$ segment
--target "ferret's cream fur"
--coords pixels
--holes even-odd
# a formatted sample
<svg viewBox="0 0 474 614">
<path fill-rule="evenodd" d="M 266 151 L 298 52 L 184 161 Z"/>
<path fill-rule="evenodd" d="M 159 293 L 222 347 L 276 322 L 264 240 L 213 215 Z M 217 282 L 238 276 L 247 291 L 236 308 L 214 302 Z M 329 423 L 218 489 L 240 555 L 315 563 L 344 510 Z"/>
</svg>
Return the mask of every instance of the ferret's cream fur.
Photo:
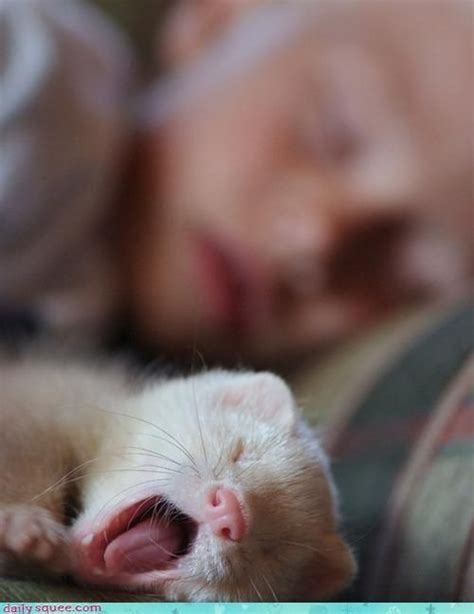
<svg viewBox="0 0 474 614">
<path fill-rule="evenodd" d="M 315 435 L 302 421 L 288 388 L 279 377 L 266 373 L 213 371 L 186 378 L 135 382 L 121 367 L 42 360 L 0 361 L 0 552 L 6 572 L 19 560 L 54 572 L 72 574 L 79 582 L 92 582 L 129 590 L 152 592 L 174 600 L 266 600 L 315 599 L 333 595 L 344 587 L 353 576 L 355 567 L 351 552 L 338 533 L 335 494 L 325 455 Z M 118 583 L 102 574 L 94 578 L 81 567 L 81 549 L 87 546 L 106 519 L 128 505 L 151 495 L 161 495 L 197 522 L 198 532 L 188 553 L 179 558 L 171 574 L 160 571 L 129 575 Z M 230 486 L 242 499 L 250 528 L 248 536 L 239 543 L 225 543 L 214 536 L 200 520 L 203 499 L 211 487 Z M 69 527 L 65 522 L 65 500 L 75 491 L 78 513 Z"/>
</svg>

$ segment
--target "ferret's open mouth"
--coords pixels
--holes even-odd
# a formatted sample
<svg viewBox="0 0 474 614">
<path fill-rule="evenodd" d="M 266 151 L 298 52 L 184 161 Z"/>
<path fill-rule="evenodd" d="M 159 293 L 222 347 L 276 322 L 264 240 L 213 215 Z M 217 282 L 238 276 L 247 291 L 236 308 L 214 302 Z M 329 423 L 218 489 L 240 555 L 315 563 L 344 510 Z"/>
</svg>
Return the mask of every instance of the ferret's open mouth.
<svg viewBox="0 0 474 614">
<path fill-rule="evenodd" d="M 95 534 L 89 553 L 95 561 L 95 569 L 106 575 L 138 574 L 154 571 L 165 571 L 175 566 L 177 561 L 190 550 L 197 532 L 197 523 L 167 500 L 161 497 L 150 497 L 134 504 L 114 515 L 99 534 Z"/>
</svg>

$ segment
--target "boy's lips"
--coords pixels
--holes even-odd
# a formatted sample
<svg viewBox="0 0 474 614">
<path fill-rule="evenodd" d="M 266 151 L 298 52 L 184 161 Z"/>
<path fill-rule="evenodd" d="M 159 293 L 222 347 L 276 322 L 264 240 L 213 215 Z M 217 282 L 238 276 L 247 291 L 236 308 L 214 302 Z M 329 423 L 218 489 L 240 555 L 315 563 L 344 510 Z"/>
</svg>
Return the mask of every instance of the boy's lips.
<svg viewBox="0 0 474 614">
<path fill-rule="evenodd" d="M 245 332 L 249 330 L 254 322 L 260 318 L 262 314 L 269 311 L 269 285 L 263 273 L 249 255 L 234 246 L 220 242 L 206 235 L 199 234 L 193 236 L 195 247 L 193 269 L 197 273 L 199 288 L 205 294 L 206 306 L 210 307 L 214 320 L 223 326 L 241 332 Z"/>
</svg>

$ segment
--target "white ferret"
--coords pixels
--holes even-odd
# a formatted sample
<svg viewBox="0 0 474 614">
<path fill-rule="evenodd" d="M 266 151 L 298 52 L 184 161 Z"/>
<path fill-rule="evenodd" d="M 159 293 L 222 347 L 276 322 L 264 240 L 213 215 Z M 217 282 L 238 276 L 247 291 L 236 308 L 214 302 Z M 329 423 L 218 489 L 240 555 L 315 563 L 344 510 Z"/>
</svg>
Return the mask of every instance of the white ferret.
<svg viewBox="0 0 474 614">
<path fill-rule="evenodd" d="M 12 573 L 30 567 L 73 577 L 80 583 L 156 594 L 171 600 L 294 600 L 317 599 L 334 595 L 348 584 L 356 571 L 352 554 L 338 532 L 336 496 L 326 457 L 314 433 L 303 423 L 290 392 L 281 379 L 268 373 L 213 371 L 189 377 L 156 380 L 132 379 L 122 368 L 48 360 L 18 360 L 0 361 L 0 573 Z"/>
</svg>

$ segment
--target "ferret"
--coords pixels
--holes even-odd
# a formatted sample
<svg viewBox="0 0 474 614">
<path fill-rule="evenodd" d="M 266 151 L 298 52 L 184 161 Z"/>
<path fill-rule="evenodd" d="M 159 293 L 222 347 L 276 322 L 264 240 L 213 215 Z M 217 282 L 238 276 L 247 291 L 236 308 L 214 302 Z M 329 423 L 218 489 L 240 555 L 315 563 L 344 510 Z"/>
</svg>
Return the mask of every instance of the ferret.
<svg viewBox="0 0 474 614">
<path fill-rule="evenodd" d="M 80 584 L 158 595 L 166 600 L 203 601 L 312 600 L 331 597 L 349 584 L 355 572 L 354 556 L 338 530 L 337 498 L 327 458 L 315 433 L 305 424 L 287 385 L 276 374 L 213 370 L 186 377 L 159 378 L 137 377 L 124 368 L 100 363 L 18 358 L 0 361 L 0 574 L 14 574 L 26 569 L 71 577 Z"/>
</svg>

